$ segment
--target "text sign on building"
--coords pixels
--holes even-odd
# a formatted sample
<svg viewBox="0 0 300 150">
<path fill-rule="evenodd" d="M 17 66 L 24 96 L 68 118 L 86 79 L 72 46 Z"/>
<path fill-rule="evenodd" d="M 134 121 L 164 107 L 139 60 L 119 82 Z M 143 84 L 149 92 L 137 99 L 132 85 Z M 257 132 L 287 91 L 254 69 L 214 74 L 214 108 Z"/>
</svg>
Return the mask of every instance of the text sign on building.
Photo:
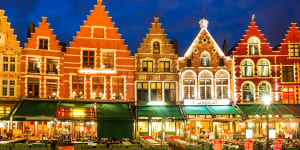
<svg viewBox="0 0 300 150">
<path fill-rule="evenodd" d="M 214 141 L 214 150 L 222 150 L 222 140 L 217 139 L 215 140 Z"/>
<path fill-rule="evenodd" d="M 245 148 L 245 150 L 253 150 L 253 141 L 251 140 L 245 140 L 244 144 Z"/>
<path fill-rule="evenodd" d="M 189 100 L 185 99 L 184 101 L 184 105 L 229 105 L 231 104 L 231 100 Z"/>
<path fill-rule="evenodd" d="M 282 140 L 278 139 L 274 139 L 273 142 L 273 146 L 274 144 L 273 150 L 281 150 L 282 148 Z"/>
</svg>

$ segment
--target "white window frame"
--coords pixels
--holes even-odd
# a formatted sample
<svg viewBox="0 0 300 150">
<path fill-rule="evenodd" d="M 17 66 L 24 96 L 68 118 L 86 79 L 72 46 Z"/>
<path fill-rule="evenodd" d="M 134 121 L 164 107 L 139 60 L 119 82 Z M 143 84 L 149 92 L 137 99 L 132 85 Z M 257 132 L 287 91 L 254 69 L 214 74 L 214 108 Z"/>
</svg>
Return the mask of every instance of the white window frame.
<svg viewBox="0 0 300 150">
<path fill-rule="evenodd" d="M 230 95 L 230 75 L 228 71 L 224 70 L 219 70 L 216 72 L 215 87 L 215 96 L 218 100 L 219 98 L 217 96 L 217 88 L 220 87 L 221 87 L 221 94 L 222 92 L 221 97 L 221 99 L 229 99 Z M 222 79 L 227 79 L 228 83 L 227 85 L 223 85 L 222 83 L 222 85 L 218 85 L 216 84 L 218 79 L 224 80 Z M 227 76 L 226 78 L 218 77 L 218 75 L 220 72 L 224 72 L 228 75 Z M 223 96 L 224 91 L 224 87 L 227 87 L 227 98 L 224 98 L 224 94 Z"/>
</svg>

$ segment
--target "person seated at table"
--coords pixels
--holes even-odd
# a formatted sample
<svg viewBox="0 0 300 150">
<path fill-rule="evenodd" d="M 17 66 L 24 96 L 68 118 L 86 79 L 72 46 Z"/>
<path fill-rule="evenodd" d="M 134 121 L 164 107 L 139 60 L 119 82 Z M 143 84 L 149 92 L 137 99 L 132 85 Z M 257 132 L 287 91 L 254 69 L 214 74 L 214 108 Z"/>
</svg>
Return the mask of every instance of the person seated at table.
<svg viewBox="0 0 300 150">
<path fill-rule="evenodd" d="M 290 137 L 288 137 L 288 143 L 292 142 L 292 138 Z"/>
</svg>

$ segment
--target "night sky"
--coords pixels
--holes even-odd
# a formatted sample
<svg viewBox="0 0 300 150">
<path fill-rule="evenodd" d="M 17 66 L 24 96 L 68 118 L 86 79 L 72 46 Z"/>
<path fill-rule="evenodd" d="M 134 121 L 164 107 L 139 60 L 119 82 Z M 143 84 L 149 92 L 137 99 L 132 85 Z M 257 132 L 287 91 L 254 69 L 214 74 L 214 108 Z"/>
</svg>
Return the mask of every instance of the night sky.
<svg viewBox="0 0 300 150">
<path fill-rule="evenodd" d="M 171 40 L 175 38 L 179 41 L 179 54 L 181 57 L 200 29 L 198 22 L 202 17 L 204 7 L 205 18 L 210 22 L 208 29 L 221 47 L 224 39 L 227 39 L 229 50 L 241 38 L 250 22 L 252 14 L 256 14 L 255 21 L 273 48 L 280 43 L 289 26 L 293 22 L 300 23 L 300 0 L 202 0 L 103 0 L 103 4 L 106 5 L 106 11 L 109 11 L 109 15 L 119 28 L 119 32 L 131 51 L 133 55 L 150 27 L 154 16 L 158 16 L 163 27 Z M 93 9 L 93 5 L 97 3 L 97 0 L 0 0 L 0 9 L 4 9 L 9 22 L 11 22 L 16 34 L 23 45 L 26 41 L 27 29 L 29 23 L 33 23 L 37 26 L 43 16 L 48 17 L 48 21 L 57 36 L 57 39 L 61 42 L 69 43 L 80 27 L 86 19 L 86 15 L 90 14 L 89 10 Z"/>
</svg>

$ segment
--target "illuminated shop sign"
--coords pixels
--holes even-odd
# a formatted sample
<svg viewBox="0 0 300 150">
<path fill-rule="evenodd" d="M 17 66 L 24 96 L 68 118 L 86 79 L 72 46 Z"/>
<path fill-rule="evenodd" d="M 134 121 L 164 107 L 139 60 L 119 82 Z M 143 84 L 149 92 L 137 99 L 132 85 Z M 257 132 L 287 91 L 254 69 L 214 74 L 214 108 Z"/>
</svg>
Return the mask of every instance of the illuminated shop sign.
<svg viewBox="0 0 300 150">
<path fill-rule="evenodd" d="M 231 100 L 186 100 L 188 99 L 184 100 L 184 105 L 229 105 L 231 104 Z"/>
<path fill-rule="evenodd" d="M 116 72 L 116 70 L 101 70 L 87 69 L 81 69 L 80 68 L 79 73 L 90 74 L 104 73 L 107 74 L 115 74 Z"/>
</svg>

